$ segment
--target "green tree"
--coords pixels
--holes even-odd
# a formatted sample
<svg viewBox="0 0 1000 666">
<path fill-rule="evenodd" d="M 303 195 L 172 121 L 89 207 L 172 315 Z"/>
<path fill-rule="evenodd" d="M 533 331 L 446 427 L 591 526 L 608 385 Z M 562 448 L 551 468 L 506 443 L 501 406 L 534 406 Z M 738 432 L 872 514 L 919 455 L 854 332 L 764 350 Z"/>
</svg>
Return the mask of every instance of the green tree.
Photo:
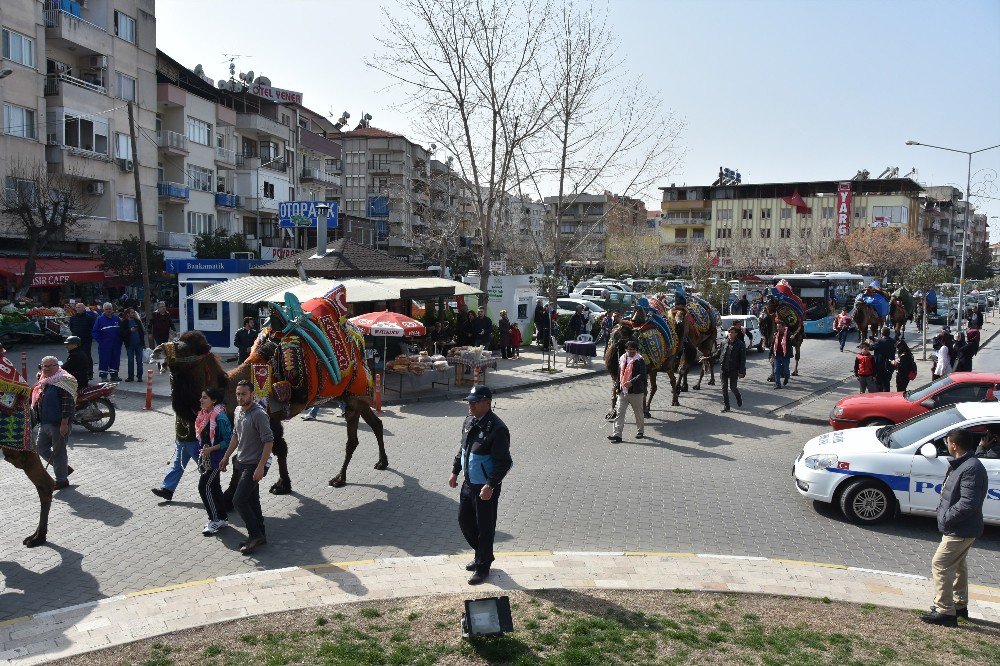
<svg viewBox="0 0 1000 666">
<path fill-rule="evenodd" d="M 985 279 L 991 276 L 990 266 L 992 259 L 988 244 L 984 243 L 969 246 L 965 275 L 966 279 Z"/>
<path fill-rule="evenodd" d="M 196 235 L 193 244 L 193 250 L 196 258 L 203 259 L 229 259 L 234 252 L 252 252 L 243 235 L 231 234 L 225 229 L 220 228 L 212 232 L 206 232 Z"/>
<path fill-rule="evenodd" d="M 116 274 L 125 278 L 129 284 L 141 283 L 142 277 L 140 251 L 140 241 L 138 237 L 133 235 L 123 240 L 118 244 L 104 244 L 99 247 L 98 252 L 102 260 L 102 269 Z M 164 254 L 154 243 L 146 241 L 146 253 L 149 270 L 151 276 L 162 274 L 165 268 Z"/>
<path fill-rule="evenodd" d="M 912 267 L 903 277 L 903 284 L 913 291 L 920 290 L 926 296 L 928 290 L 939 284 L 952 282 L 952 270 L 946 267 L 936 266 L 929 263 L 922 263 Z M 927 347 L 926 340 L 927 328 L 926 317 L 926 301 L 923 308 L 924 312 L 924 320 L 922 328 L 923 348 L 923 360 L 927 359 Z"/>
</svg>

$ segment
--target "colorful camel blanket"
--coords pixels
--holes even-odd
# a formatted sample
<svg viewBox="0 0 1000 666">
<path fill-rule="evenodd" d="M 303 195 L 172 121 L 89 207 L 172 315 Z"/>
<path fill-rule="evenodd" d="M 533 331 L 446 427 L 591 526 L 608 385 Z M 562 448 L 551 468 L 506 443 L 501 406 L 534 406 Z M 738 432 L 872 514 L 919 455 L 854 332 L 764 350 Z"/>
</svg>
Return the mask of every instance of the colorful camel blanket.
<svg viewBox="0 0 1000 666">
<path fill-rule="evenodd" d="M 643 358 L 648 368 L 655 369 L 663 368 L 669 359 L 677 353 L 679 346 L 677 337 L 670 326 L 667 327 L 669 337 L 665 337 L 660 329 L 650 324 L 638 329 L 636 335 L 639 353 Z"/>
<path fill-rule="evenodd" d="M 805 318 L 805 307 L 800 298 L 793 293 L 790 287 L 780 284 L 771 288 L 771 297 L 775 302 L 775 310 L 777 319 L 785 323 L 790 331 L 797 331 L 803 327 Z"/>
<path fill-rule="evenodd" d="M 871 294 L 860 293 L 855 300 L 855 311 L 858 304 L 862 302 L 867 304 L 873 308 L 880 318 L 884 318 L 889 315 L 890 307 L 890 301 L 880 292 L 876 292 Z"/>
<path fill-rule="evenodd" d="M 908 318 L 912 318 L 915 308 L 915 300 L 912 294 L 904 287 L 900 287 L 892 293 L 892 297 L 894 300 L 898 300 L 902 303 Z"/>
<path fill-rule="evenodd" d="M 32 450 L 31 426 L 28 408 L 31 389 L 26 380 L 20 376 L 12 362 L 3 355 L 0 359 L 0 447 L 20 451 Z"/>
<path fill-rule="evenodd" d="M 685 309 L 685 321 L 692 325 L 699 333 L 704 334 L 709 332 L 713 325 L 717 328 L 721 325 L 721 317 L 717 309 L 705 300 L 696 296 L 692 296 L 689 303 L 682 307 L 675 306 L 675 310 Z"/>
</svg>

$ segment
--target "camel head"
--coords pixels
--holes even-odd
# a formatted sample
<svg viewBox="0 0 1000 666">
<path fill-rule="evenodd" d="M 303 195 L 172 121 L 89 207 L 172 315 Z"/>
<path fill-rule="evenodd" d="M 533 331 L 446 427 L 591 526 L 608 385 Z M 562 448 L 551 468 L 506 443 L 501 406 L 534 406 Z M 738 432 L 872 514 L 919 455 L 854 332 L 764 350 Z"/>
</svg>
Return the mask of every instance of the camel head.
<svg viewBox="0 0 1000 666">
<path fill-rule="evenodd" d="M 211 347 L 202 331 L 189 331 L 184 333 L 175 341 L 170 341 L 160 344 L 154 349 L 150 359 L 151 363 L 159 363 L 161 373 L 168 370 L 173 374 L 178 366 L 200 360 L 211 352 Z"/>
</svg>

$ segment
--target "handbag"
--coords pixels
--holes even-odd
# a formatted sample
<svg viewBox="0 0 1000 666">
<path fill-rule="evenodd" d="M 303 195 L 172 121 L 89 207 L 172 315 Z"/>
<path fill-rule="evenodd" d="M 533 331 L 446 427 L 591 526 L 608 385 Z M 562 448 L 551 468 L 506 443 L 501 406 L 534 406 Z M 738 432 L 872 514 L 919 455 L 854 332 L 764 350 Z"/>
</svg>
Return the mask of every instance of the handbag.
<svg viewBox="0 0 1000 666">
<path fill-rule="evenodd" d="M 911 370 L 910 371 L 907 376 L 908 380 L 912 381 L 916 378 L 917 374 L 917 369 L 915 368 Z"/>
</svg>

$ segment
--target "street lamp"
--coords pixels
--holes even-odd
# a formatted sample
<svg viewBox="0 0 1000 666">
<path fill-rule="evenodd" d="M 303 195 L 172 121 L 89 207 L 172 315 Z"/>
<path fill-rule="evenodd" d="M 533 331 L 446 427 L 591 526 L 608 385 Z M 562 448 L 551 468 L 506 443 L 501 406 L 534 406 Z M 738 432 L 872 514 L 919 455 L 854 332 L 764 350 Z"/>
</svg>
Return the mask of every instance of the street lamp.
<svg viewBox="0 0 1000 666">
<path fill-rule="evenodd" d="M 907 139 L 906 146 L 922 146 L 967 155 L 968 159 L 966 198 L 964 225 L 961 260 L 960 267 L 959 300 L 957 331 L 961 333 L 964 319 L 964 292 L 965 270 L 969 230 L 971 186 L 971 167 L 972 155 L 1000 147 L 1000 144 L 995 145 L 972 151 L 968 151 L 922 143 Z"/>
</svg>

